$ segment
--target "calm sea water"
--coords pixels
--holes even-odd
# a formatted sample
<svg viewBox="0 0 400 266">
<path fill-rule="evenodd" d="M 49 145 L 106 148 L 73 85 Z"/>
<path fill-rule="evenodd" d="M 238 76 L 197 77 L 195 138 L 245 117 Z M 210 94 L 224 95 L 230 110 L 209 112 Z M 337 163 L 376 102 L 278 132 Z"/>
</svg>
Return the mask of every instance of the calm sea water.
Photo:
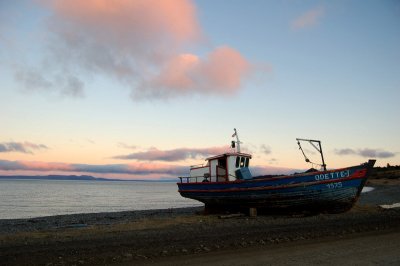
<svg viewBox="0 0 400 266">
<path fill-rule="evenodd" d="M 66 181 L 44 180 L 0 180 L 0 219 L 28 218 L 64 214 L 104 212 L 110 212 L 130 210 L 163 209 L 196 206 L 202 206 L 199 202 L 181 197 L 177 190 L 177 183 L 155 182 L 99 181 Z"/>
</svg>

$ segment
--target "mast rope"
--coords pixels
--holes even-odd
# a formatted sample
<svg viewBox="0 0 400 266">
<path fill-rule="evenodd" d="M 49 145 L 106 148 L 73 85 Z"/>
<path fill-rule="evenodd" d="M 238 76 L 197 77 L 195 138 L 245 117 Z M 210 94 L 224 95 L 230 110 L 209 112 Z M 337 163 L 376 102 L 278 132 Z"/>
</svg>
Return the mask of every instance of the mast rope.
<svg viewBox="0 0 400 266">
<path fill-rule="evenodd" d="M 301 151 L 304 157 L 306 162 L 310 162 L 306 155 L 305 154 L 303 150 L 299 141 L 297 143 L 299 147 L 299 148 Z"/>
</svg>

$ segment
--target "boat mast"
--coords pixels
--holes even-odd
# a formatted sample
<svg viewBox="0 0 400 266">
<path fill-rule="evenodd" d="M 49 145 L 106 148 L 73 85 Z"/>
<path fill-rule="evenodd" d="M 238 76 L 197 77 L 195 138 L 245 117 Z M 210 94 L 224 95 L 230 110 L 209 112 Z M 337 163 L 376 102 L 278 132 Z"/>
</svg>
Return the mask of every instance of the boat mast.
<svg viewBox="0 0 400 266">
<path fill-rule="evenodd" d="M 323 154 L 322 149 L 321 141 L 317 140 L 305 139 L 296 138 L 297 142 L 298 142 L 299 148 L 302 152 L 305 158 L 306 162 L 312 163 L 306 156 L 300 144 L 300 141 L 306 141 L 308 142 L 320 153 L 322 161 L 322 166 L 325 172 L 326 170 L 326 165 L 325 163 Z M 318 147 L 314 144 L 314 143 L 318 143 Z"/>
<path fill-rule="evenodd" d="M 240 143 L 241 143 L 238 136 L 236 128 L 234 128 L 234 132 L 235 132 L 232 136 L 232 137 L 236 137 L 237 148 L 237 152 L 239 153 L 241 152 L 240 147 Z"/>
</svg>

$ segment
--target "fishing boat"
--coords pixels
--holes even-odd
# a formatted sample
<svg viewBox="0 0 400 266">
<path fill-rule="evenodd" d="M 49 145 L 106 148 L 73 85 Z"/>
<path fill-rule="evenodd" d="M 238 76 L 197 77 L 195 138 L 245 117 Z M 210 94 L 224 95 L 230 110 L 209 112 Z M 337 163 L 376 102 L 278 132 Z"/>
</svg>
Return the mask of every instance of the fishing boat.
<svg viewBox="0 0 400 266">
<path fill-rule="evenodd" d="M 308 142 L 321 154 L 322 162 L 320 170 L 313 169 L 300 173 L 289 175 L 263 176 L 253 177 L 250 168 L 251 154 L 241 152 L 239 137 L 235 128 L 232 136 L 237 138 L 231 142 L 232 151 L 204 159 L 207 162 L 203 165 L 195 165 L 190 167 L 190 175 L 185 177 L 179 177 L 178 187 L 181 196 L 203 202 L 206 210 L 221 209 L 248 209 L 256 213 L 258 209 L 284 211 L 288 210 L 301 211 L 343 212 L 351 209 L 359 197 L 376 160 L 371 160 L 356 166 L 327 170 L 322 151 L 321 142 L 317 140 L 303 139 L 296 139 L 299 146 L 307 162 L 312 163 L 306 156 L 300 142 Z"/>
</svg>

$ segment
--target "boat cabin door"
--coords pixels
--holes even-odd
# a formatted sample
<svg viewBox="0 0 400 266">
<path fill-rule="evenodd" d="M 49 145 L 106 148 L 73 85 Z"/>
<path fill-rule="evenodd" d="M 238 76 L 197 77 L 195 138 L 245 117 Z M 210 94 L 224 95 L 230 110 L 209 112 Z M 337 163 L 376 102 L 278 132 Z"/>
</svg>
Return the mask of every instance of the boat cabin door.
<svg viewBox="0 0 400 266">
<path fill-rule="evenodd" d="M 216 167 L 217 181 L 218 182 L 222 182 L 227 181 L 227 158 L 225 157 L 218 159 L 218 163 Z"/>
</svg>

